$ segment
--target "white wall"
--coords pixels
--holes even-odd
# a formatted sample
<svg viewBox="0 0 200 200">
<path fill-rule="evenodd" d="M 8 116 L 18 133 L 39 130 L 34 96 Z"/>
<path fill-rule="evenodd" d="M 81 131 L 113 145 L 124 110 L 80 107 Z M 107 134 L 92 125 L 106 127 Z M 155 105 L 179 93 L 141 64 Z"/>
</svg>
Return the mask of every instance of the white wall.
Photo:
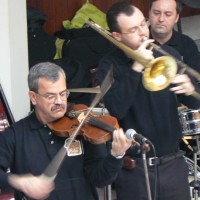
<svg viewBox="0 0 200 200">
<path fill-rule="evenodd" d="M 196 43 L 198 47 L 198 48 L 200 52 L 200 15 L 196 15 L 188 17 L 183 17 L 181 18 L 182 32 L 187 35 L 191 37 Z"/>
<path fill-rule="evenodd" d="M 27 96 L 28 90 L 27 80 L 28 68 L 28 59 L 27 36 L 26 11 L 26 0 L 0 0 L 0 11 L 1 15 L 0 20 L 0 73 L 0 82 L 2 86 L 8 102 L 16 122 L 17 121 L 26 116 L 30 109 L 30 105 L 28 95 Z"/>
<path fill-rule="evenodd" d="M 199 52 L 200 50 L 200 15 L 193 15 L 195 16 L 183 17 L 181 19 L 181 26 L 183 34 L 187 35 L 193 39 L 197 45 Z M 177 26 L 175 26 L 176 31 L 177 30 Z"/>
</svg>

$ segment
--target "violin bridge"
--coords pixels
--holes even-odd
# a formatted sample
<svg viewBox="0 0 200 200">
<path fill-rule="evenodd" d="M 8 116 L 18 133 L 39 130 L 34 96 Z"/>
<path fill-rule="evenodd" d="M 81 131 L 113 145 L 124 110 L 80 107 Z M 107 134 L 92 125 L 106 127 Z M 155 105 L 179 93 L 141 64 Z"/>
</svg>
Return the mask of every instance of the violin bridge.
<svg viewBox="0 0 200 200">
<path fill-rule="evenodd" d="M 81 112 L 77 118 L 78 122 L 81 123 L 82 121 L 83 120 L 84 120 L 86 116 L 84 112 L 82 112 L 82 114 Z"/>
</svg>

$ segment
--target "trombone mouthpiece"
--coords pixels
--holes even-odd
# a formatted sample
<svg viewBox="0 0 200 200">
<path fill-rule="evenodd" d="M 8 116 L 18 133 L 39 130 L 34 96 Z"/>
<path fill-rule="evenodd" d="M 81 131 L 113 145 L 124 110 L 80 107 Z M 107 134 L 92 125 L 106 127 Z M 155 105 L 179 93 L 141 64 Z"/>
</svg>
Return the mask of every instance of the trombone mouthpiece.
<svg viewBox="0 0 200 200">
<path fill-rule="evenodd" d="M 146 36 L 143 36 L 143 41 L 147 41 L 145 40 L 150 39 Z"/>
<path fill-rule="evenodd" d="M 153 47 L 152 43 L 150 44 L 149 45 L 148 49 L 152 51 L 154 47 Z M 142 40 L 143 38 L 143 42 L 149 39 L 149 37 L 147 36 L 143 36 Z"/>
</svg>

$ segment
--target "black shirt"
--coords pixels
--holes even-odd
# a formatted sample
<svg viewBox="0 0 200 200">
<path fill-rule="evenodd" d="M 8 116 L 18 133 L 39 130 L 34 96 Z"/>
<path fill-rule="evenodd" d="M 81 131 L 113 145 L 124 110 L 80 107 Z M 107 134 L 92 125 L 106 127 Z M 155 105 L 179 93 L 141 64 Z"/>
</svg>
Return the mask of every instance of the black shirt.
<svg viewBox="0 0 200 200">
<path fill-rule="evenodd" d="M 164 44 L 174 48 L 175 49 L 180 53 L 182 61 L 188 65 L 190 67 L 194 69 L 199 72 L 200 72 L 199 54 L 197 46 L 193 40 L 188 36 L 178 32 L 174 30 L 173 31 L 172 37 Z"/>
<path fill-rule="evenodd" d="M 176 151 L 179 145 L 179 141 L 182 137 L 177 108 L 177 98 L 175 94 L 169 91 L 169 86 L 163 90 L 152 92 L 145 89 L 142 83 L 142 73 L 139 73 L 131 69 L 133 61 L 126 56 L 121 50 L 117 49 L 112 52 L 103 58 L 99 64 L 98 71 L 98 77 L 99 83 L 101 83 L 111 65 L 113 68 L 114 83 L 104 97 L 104 103 L 110 114 L 116 117 L 119 121 L 120 126 L 126 131 L 127 129 L 132 128 L 146 137 L 154 144 L 156 150 L 157 156 L 162 156 Z M 179 95 L 178 97 L 180 102 L 181 102 L 190 108 L 196 109 L 200 107 L 200 102 L 191 96 Z M 177 51 L 167 46 L 163 46 L 167 51 L 176 57 L 178 57 Z M 147 157 L 151 157 L 155 154 L 151 151 L 147 153 Z"/>
<path fill-rule="evenodd" d="M 31 115 L 21 120 L 5 130 L 4 132 L 0 134 L 0 187 L 2 188 L 8 186 L 8 173 L 5 172 L 9 167 L 12 174 L 23 174 L 30 173 L 34 175 L 38 175 L 42 174 L 56 154 L 63 146 L 66 138 L 59 137 L 52 133 L 49 127 L 40 123 L 37 119 L 34 111 Z M 94 145 L 83 139 L 82 135 L 75 138 L 82 144 L 83 154 L 76 156 L 67 156 L 64 160 L 55 179 L 55 190 L 50 194 L 49 200 L 61 200 L 65 199 L 70 200 L 91 200 L 98 199 L 95 187 L 103 187 L 111 183 L 116 177 L 118 172 L 121 167 L 122 163 L 121 159 L 118 160 L 109 154 L 107 156 L 107 149 L 105 144 Z M 21 200 L 24 195 L 20 192 L 15 190 L 15 200 Z"/>
</svg>

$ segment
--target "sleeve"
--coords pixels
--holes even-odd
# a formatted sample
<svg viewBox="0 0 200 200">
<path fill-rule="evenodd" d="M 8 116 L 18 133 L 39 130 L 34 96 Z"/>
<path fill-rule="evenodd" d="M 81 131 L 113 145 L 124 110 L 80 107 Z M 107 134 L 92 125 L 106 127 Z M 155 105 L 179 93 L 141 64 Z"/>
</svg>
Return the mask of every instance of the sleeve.
<svg viewBox="0 0 200 200">
<path fill-rule="evenodd" d="M 189 76 L 192 82 L 195 87 L 195 92 L 197 95 L 198 96 L 192 95 L 188 96 L 184 95 L 180 95 L 179 98 L 182 104 L 183 104 L 189 108 L 192 109 L 199 109 L 200 107 L 200 88 L 198 84 L 198 82 L 194 76 L 190 73 L 189 72 L 190 68 L 191 70 L 195 70 L 197 74 L 198 73 L 200 72 L 200 68 L 198 54 L 199 54 L 197 46 L 193 40 L 189 37 L 186 35 L 182 38 L 186 41 L 183 41 L 184 44 L 187 44 L 187 46 L 185 46 L 185 53 L 183 58 L 183 62 L 187 64 L 188 70 L 186 69 L 185 73 Z"/>
<path fill-rule="evenodd" d="M 190 95 L 191 96 L 186 96 L 185 94 L 177 95 L 178 101 L 184 105 L 191 109 L 199 109 L 200 107 L 200 89 L 197 82 L 195 81 L 194 77 L 191 76 L 187 71 L 187 69 L 185 72 L 190 78 L 195 88 L 195 90 L 198 94 L 199 92 L 199 96 L 198 98 L 194 96 Z M 173 48 L 166 45 L 163 45 L 162 48 L 164 49 L 171 55 L 175 58 L 181 61 L 181 57 L 179 53 L 174 49 Z M 179 64 L 178 69 L 178 74 L 179 72 L 183 67 L 183 66 Z M 184 65 L 184 62 L 183 63 Z"/>
<path fill-rule="evenodd" d="M 184 63 L 185 63 L 190 67 L 191 67 L 195 70 L 199 72 L 200 72 L 200 71 L 199 54 L 197 45 L 195 43 L 191 38 L 186 35 L 185 38 L 185 42 L 182 43 L 187 44 L 187 46 L 185 46 L 185 54 L 183 58 Z"/>
<path fill-rule="evenodd" d="M 190 74 L 192 73 L 189 73 L 190 68 L 192 71 L 193 69 L 196 70 L 195 67 L 195 62 L 197 65 L 197 58 L 194 58 L 198 55 L 195 55 L 196 54 L 194 50 L 194 54 L 192 56 L 190 52 L 191 57 L 190 59 L 188 56 L 187 61 L 189 62 L 182 61 L 182 64 L 179 65 L 179 71 L 183 68 L 185 63 L 188 65 L 190 62 L 191 66 L 186 66 L 186 69 L 184 73 L 188 75 L 191 81 L 195 88 L 195 91 L 196 95 L 190 95 L 188 96 L 184 94 L 178 95 L 177 95 L 179 102 L 186 106 L 190 109 L 199 109 L 200 107 L 200 88 L 197 81 L 196 81 L 195 77 Z M 179 56 L 175 54 L 175 57 L 180 60 L 181 60 L 180 56 Z M 191 48 L 195 49 L 195 48 L 194 44 L 190 44 L 190 46 L 194 46 Z M 191 58 L 194 59 L 193 61 L 190 60 Z M 192 47 L 188 47 L 189 49 Z M 197 73 L 199 72 L 197 71 L 196 71 Z M 190 67 L 193 66 L 192 68 Z"/>
<path fill-rule="evenodd" d="M 90 181 L 91 183 L 97 187 L 105 187 L 105 186 L 110 184 L 116 179 L 117 175 L 120 170 L 122 166 L 122 159 L 118 159 L 114 157 L 109 153 L 110 149 L 107 147 L 106 143 L 100 144 L 92 144 L 87 141 L 84 141 L 85 156 L 84 163 L 84 168 L 86 176 Z"/>
<path fill-rule="evenodd" d="M 183 94 L 179 95 L 177 95 L 179 102 L 180 102 L 184 105 L 188 107 L 190 109 L 199 109 L 200 107 L 200 86 L 199 88 L 198 84 L 193 77 L 188 74 L 188 75 L 190 78 L 195 88 L 195 93 L 197 94 L 187 96 Z"/>
<path fill-rule="evenodd" d="M 112 67 L 113 65 L 113 71 L 114 81 L 111 87 L 105 95 L 103 99 L 105 106 L 113 116 L 115 116 L 118 120 L 122 119 L 126 115 L 132 104 L 136 94 L 139 90 L 138 89 L 142 77 L 142 73 L 140 73 L 136 72 L 131 69 L 131 65 L 128 66 L 125 64 L 120 65 L 112 59 L 111 60 L 107 59 L 103 59 L 99 64 L 97 77 L 99 84 L 101 84 L 107 72 L 111 65 Z"/>
</svg>

